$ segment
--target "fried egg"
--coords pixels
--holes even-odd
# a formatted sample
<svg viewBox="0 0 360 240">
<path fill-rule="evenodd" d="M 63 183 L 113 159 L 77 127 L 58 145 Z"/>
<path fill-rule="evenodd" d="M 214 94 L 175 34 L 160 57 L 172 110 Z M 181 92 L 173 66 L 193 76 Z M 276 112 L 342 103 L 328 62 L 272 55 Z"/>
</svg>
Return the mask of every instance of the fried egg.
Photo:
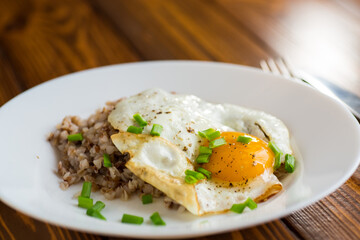
<svg viewBox="0 0 360 240">
<path fill-rule="evenodd" d="M 108 120 L 114 128 L 119 130 L 119 133 L 112 136 L 112 141 L 120 151 L 130 153 L 130 160 L 126 163 L 126 167 L 140 178 L 162 191 L 168 196 L 196 215 L 202 215 L 208 213 L 220 213 L 228 211 L 233 204 L 242 202 L 249 197 L 258 202 L 265 200 L 282 189 L 281 183 L 273 173 L 274 153 L 268 148 L 268 142 L 273 141 L 285 155 L 292 153 L 289 141 L 289 133 L 286 127 L 279 119 L 266 113 L 229 104 L 212 104 L 192 95 L 181 95 L 169 93 L 160 89 L 150 89 L 120 101 L 110 115 Z M 208 146 L 209 141 L 199 136 L 198 132 L 211 128 L 215 129 L 221 132 L 220 138 L 226 139 L 226 145 L 214 148 L 208 163 L 201 164 L 201 167 L 212 173 L 212 178 L 201 180 L 194 184 L 185 183 L 185 173 L 186 169 L 195 170 L 199 166 L 196 162 L 200 146 Z M 134 124 L 133 114 L 139 113 L 148 123 L 141 134 L 127 133 L 127 128 Z M 159 137 L 149 135 L 153 124 L 159 124 L 163 126 L 163 131 Z M 252 138 L 251 142 L 247 144 L 235 141 L 241 134 Z M 280 161 L 284 161 L 283 155 Z"/>
</svg>

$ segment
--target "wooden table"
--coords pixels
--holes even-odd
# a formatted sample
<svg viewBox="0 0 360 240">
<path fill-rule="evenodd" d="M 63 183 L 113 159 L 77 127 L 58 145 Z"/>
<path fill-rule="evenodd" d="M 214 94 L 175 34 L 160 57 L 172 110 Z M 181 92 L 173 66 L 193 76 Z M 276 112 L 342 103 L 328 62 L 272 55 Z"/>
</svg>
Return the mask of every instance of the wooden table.
<svg viewBox="0 0 360 240">
<path fill-rule="evenodd" d="M 311 74 L 321 77 L 355 94 L 360 96 L 360 0 L 339 1 L 331 0 L 270 0 L 121 0 L 0 0 L 0 101 L 1 105 L 20 93 L 38 84 L 62 75 L 85 69 L 112 64 L 150 60 L 173 59 L 185 59 L 227 62 L 258 67 L 261 59 L 284 56 L 291 60 L 292 64 Z M 352 177 L 338 190 L 315 204 L 281 219 L 247 229 L 196 239 L 360 239 L 360 172 L 359 167 Z M 33 219 L 0 203 L 0 239 L 114 239 L 106 237 L 73 231 Z"/>
</svg>

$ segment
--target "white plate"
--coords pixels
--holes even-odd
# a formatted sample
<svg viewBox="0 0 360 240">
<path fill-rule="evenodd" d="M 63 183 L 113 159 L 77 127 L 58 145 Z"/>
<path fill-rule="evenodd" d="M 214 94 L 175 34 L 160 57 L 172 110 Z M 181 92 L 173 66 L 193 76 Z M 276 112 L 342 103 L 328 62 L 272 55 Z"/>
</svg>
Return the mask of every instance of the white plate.
<svg viewBox="0 0 360 240">
<path fill-rule="evenodd" d="M 346 181 L 356 169 L 360 159 L 360 134 L 359 125 L 350 113 L 339 103 L 304 85 L 262 72 L 257 69 L 229 64 L 187 61 L 160 61 L 117 65 L 94 69 L 64 76 L 37 86 L 21 94 L 0 108 L 0 144 L 1 148 L 0 169 L 0 198 L 8 205 L 35 218 L 72 229 L 105 235 L 150 238 L 179 238 L 206 235 L 248 227 L 282 217 L 308 205 L 320 199 L 333 191 Z M 57 160 L 55 152 L 45 138 L 66 115 L 79 115 L 86 118 L 107 101 L 134 94 L 151 87 L 158 87 L 171 91 L 196 95 L 208 101 L 219 103 L 232 103 L 265 111 L 283 120 L 290 130 L 298 162 L 295 173 L 285 179 L 283 191 L 268 201 L 260 204 L 256 210 L 246 212 L 240 215 L 232 213 L 214 216 L 195 217 L 190 214 L 164 209 L 160 199 L 149 205 L 142 205 L 139 199 L 135 197 L 126 202 L 120 200 L 106 201 L 102 196 L 95 194 L 94 199 L 104 201 L 107 205 L 102 214 L 109 220 L 103 221 L 86 216 L 84 210 L 77 207 L 77 200 L 71 197 L 82 187 L 78 184 L 65 191 L 60 190 L 59 185 L 60 180 L 55 173 Z M 147 219 L 155 211 L 159 211 L 167 225 L 163 227 L 155 227 L 147 220 L 140 226 L 120 223 L 123 212 L 141 216 Z"/>
</svg>

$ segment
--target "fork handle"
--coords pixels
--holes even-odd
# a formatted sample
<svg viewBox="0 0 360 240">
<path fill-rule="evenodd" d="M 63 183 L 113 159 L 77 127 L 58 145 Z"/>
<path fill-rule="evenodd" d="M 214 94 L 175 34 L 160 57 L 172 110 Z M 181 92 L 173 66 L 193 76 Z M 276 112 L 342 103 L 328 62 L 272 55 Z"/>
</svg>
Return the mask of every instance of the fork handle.
<svg viewBox="0 0 360 240">
<path fill-rule="evenodd" d="M 305 78 L 309 79 L 308 80 L 308 81 L 301 77 L 297 78 L 302 81 L 315 89 L 316 89 L 325 94 L 335 99 L 348 109 L 354 116 L 359 123 L 360 123 L 360 115 L 357 111 L 347 104 L 337 96 L 326 86 L 318 80 L 310 76 Z M 316 85 L 318 86 L 314 86 L 314 84 L 313 84 L 315 81 L 316 80 Z M 304 74 L 303 72 L 302 74 Z"/>
</svg>

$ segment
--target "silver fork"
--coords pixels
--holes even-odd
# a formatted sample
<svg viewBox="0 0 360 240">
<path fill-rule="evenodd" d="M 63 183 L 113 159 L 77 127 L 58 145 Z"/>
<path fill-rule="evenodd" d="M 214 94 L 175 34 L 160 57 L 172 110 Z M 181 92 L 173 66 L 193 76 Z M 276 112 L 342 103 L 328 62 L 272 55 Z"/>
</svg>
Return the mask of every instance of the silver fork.
<svg viewBox="0 0 360 240">
<path fill-rule="evenodd" d="M 282 58 L 279 58 L 275 60 L 270 58 L 267 60 L 262 60 L 260 61 L 260 65 L 263 71 L 265 72 L 269 72 L 277 75 L 281 75 L 285 77 L 285 78 L 292 79 L 296 81 L 301 81 L 306 83 L 323 93 L 335 99 L 341 103 L 351 111 L 351 112 L 360 123 L 360 114 L 344 102 L 333 93 L 328 87 L 318 80 L 308 75 L 307 80 L 306 80 L 298 76 L 297 75 L 294 71 L 292 66 Z"/>
</svg>

